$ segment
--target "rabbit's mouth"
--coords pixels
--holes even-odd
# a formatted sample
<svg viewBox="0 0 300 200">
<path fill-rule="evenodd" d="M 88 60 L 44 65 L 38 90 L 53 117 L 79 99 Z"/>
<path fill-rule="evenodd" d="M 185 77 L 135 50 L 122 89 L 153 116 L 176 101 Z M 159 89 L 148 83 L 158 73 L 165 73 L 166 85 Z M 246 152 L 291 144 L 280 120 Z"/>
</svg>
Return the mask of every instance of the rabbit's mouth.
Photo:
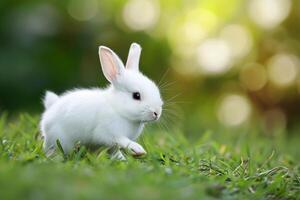
<svg viewBox="0 0 300 200">
<path fill-rule="evenodd" d="M 156 119 L 148 119 L 146 120 L 141 120 L 142 123 L 148 123 L 153 122 L 158 120 Z"/>
<path fill-rule="evenodd" d="M 161 108 L 157 109 L 148 109 L 143 111 L 142 113 L 143 117 L 142 115 L 142 119 L 141 121 L 145 123 L 147 122 L 151 122 L 159 120 L 159 119 L 161 115 Z"/>
<path fill-rule="evenodd" d="M 144 123 L 158 121 L 160 117 L 159 115 L 155 114 L 150 116 L 149 115 L 144 119 L 143 119 L 140 121 Z"/>
</svg>

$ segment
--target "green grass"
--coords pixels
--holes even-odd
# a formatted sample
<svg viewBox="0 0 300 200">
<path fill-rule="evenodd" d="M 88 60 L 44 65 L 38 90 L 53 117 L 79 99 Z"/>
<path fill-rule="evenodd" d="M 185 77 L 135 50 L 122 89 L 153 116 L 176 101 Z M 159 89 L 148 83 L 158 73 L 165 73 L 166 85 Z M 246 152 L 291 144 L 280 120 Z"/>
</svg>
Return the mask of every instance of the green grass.
<svg viewBox="0 0 300 200">
<path fill-rule="evenodd" d="M 144 199 L 271 199 L 300 199 L 299 155 L 297 154 L 300 138 L 273 137 L 273 138 L 262 136 L 254 131 L 238 130 L 232 132 L 224 131 L 207 131 L 188 138 L 178 131 L 164 131 L 159 129 L 151 128 L 144 134 L 140 141 L 148 152 L 148 156 L 137 159 L 129 156 L 126 162 L 109 160 L 105 149 L 94 152 L 88 151 L 83 147 L 78 146 L 70 156 L 65 157 L 59 152 L 51 158 L 46 158 L 42 150 L 42 142 L 39 137 L 38 118 L 26 114 L 9 121 L 4 117 L 0 119 L 0 199 Z"/>
</svg>

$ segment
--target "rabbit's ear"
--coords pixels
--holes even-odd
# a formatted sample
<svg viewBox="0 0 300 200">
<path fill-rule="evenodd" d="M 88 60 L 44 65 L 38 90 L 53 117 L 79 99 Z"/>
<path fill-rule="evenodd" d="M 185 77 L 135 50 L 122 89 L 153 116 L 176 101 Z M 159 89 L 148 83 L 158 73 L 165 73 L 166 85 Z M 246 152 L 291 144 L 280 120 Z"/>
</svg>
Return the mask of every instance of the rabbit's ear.
<svg viewBox="0 0 300 200">
<path fill-rule="evenodd" d="M 102 69 L 104 75 L 108 81 L 112 83 L 113 82 L 117 79 L 118 76 L 122 74 L 125 68 L 124 69 L 124 65 L 120 59 L 112 50 L 107 47 L 103 46 L 100 46 L 99 49 L 99 56 Z"/>
<path fill-rule="evenodd" d="M 142 49 L 141 49 L 140 45 L 136 43 L 132 43 L 130 47 L 128 56 L 126 64 L 126 68 L 128 69 L 132 69 L 138 71 L 139 69 L 139 63 L 141 52 Z"/>
</svg>

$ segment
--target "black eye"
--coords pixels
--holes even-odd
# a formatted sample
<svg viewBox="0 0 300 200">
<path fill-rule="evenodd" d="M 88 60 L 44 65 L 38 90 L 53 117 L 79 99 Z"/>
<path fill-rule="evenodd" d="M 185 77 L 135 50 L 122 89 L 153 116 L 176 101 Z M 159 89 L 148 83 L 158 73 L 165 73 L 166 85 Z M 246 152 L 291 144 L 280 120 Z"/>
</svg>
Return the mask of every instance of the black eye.
<svg viewBox="0 0 300 200">
<path fill-rule="evenodd" d="M 138 92 L 134 92 L 132 96 L 134 98 L 132 99 L 139 100 L 141 99 L 140 93 Z"/>
</svg>

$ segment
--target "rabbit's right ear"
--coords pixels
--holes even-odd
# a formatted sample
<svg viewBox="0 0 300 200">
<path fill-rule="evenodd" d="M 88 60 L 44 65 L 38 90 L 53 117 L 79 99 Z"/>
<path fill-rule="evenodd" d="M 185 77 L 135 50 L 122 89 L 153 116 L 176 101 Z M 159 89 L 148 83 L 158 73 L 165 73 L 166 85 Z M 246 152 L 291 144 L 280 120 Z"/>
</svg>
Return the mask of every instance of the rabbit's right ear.
<svg viewBox="0 0 300 200">
<path fill-rule="evenodd" d="M 102 69 L 104 75 L 108 81 L 112 83 L 112 82 L 116 81 L 116 80 L 123 72 L 125 70 L 124 65 L 120 59 L 112 50 L 107 47 L 103 46 L 100 46 L 99 49 L 99 56 Z"/>
<path fill-rule="evenodd" d="M 139 71 L 139 63 L 141 52 L 142 49 L 140 45 L 136 43 L 132 43 L 130 47 L 128 56 L 126 64 L 126 69 L 130 69 L 134 70 Z"/>
</svg>

